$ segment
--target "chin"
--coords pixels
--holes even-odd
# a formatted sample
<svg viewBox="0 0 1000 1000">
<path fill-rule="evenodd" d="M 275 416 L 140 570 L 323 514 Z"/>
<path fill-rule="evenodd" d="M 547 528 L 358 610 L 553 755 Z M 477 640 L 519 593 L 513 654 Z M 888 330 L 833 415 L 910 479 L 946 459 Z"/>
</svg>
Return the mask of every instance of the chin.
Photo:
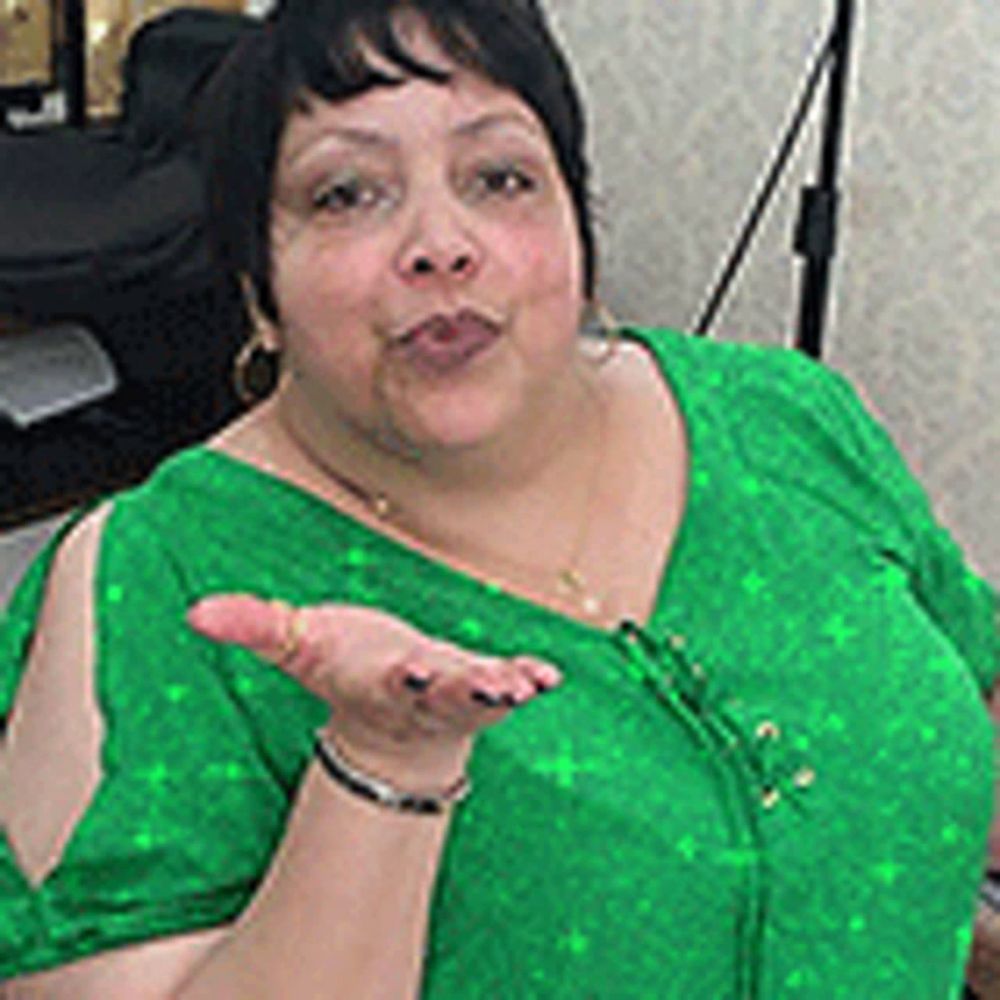
<svg viewBox="0 0 1000 1000">
<path fill-rule="evenodd" d="M 497 439 L 499 428 L 493 425 L 487 426 L 480 424 L 457 424 L 425 426 L 410 440 L 424 451 L 432 451 L 444 454 L 472 451 L 487 445 Z"/>
<path fill-rule="evenodd" d="M 429 399 L 421 404 L 416 412 L 410 412 L 408 420 L 397 425 L 406 432 L 412 442 L 421 448 L 457 452 L 486 445 L 502 436 L 514 419 L 515 409 L 510 403 L 484 399 L 482 393 L 471 393 L 463 398 L 442 394 L 437 400 Z"/>
</svg>

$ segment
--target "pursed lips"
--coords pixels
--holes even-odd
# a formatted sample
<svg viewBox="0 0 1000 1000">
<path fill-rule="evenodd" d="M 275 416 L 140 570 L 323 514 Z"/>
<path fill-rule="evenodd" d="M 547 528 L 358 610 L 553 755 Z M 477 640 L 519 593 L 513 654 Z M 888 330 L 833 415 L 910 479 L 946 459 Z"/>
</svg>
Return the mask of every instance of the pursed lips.
<svg viewBox="0 0 1000 1000">
<path fill-rule="evenodd" d="M 436 339 L 455 335 L 462 327 L 473 326 L 487 330 L 495 335 L 500 332 L 500 324 L 474 309 L 464 308 L 453 314 L 437 313 L 408 328 L 403 334 L 391 338 L 393 346 L 411 343 L 420 335 L 426 334 Z"/>
</svg>

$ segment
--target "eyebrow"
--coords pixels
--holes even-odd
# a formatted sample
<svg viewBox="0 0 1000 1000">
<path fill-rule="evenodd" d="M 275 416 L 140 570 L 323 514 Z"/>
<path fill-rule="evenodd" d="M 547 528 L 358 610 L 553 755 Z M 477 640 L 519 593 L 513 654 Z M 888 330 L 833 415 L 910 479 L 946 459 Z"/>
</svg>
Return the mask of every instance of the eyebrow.
<svg viewBox="0 0 1000 1000">
<path fill-rule="evenodd" d="M 399 143 L 398 138 L 376 131 L 353 127 L 338 126 L 325 129 L 290 156 L 287 163 L 292 164 L 314 145 L 316 140 L 330 136 L 364 147 L 398 149 Z M 455 127 L 450 134 L 454 137 L 462 139 L 473 138 L 492 128 L 513 124 L 531 132 L 537 139 L 542 137 L 537 125 L 525 116 L 512 112 L 491 112 Z"/>
<path fill-rule="evenodd" d="M 533 122 L 517 112 L 492 112 L 456 127 L 451 134 L 461 137 L 475 136 L 490 128 L 508 124 L 515 124 L 525 129 L 540 137 L 539 127 Z"/>
</svg>

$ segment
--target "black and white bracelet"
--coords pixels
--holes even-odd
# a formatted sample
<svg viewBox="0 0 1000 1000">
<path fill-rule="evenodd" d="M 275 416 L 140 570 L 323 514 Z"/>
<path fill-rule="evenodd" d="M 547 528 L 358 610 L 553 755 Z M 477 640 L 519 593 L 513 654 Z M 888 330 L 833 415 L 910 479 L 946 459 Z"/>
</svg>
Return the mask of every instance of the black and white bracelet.
<svg viewBox="0 0 1000 1000">
<path fill-rule="evenodd" d="M 400 791 L 382 780 L 363 773 L 350 764 L 335 747 L 327 734 L 321 730 L 316 732 L 314 746 L 316 754 L 327 774 L 340 785 L 355 794 L 383 807 L 399 812 L 426 815 L 436 815 L 445 812 L 447 807 L 464 799 L 471 791 L 471 783 L 464 775 L 441 794 L 420 794 Z"/>
<path fill-rule="evenodd" d="M 979 896 L 980 901 L 990 908 L 994 912 L 1000 915 L 1000 871 L 991 871 L 986 873 L 984 878 L 980 885 Z"/>
</svg>

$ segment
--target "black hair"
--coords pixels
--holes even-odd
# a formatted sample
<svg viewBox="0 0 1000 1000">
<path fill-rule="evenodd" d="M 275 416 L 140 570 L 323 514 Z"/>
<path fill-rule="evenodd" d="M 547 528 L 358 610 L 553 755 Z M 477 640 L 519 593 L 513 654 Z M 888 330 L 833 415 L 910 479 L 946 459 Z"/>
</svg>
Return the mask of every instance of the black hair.
<svg viewBox="0 0 1000 1000">
<path fill-rule="evenodd" d="M 356 96 L 374 87 L 399 85 L 411 76 L 445 84 L 452 74 L 417 61 L 401 44 L 393 21 L 395 13 L 406 10 L 420 14 L 441 47 L 456 64 L 516 93 L 534 110 L 547 132 L 573 202 L 583 254 L 583 293 L 590 299 L 595 285 L 596 255 L 585 152 L 585 119 L 571 72 L 536 0 L 286 0 L 265 19 L 259 30 L 237 42 L 203 92 L 193 121 L 205 175 L 210 240 L 217 262 L 228 280 L 243 272 L 251 278 L 262 312 L 274 323 L 279 319 L 270 279 L 270 209 L 277 155 L 282 133 L 293 110 L 307 112 L 310 94 L 333 102 Z M 376 70 L 365 60 L 364 45 L 404 72 L 392 77 Z"/>
</svg>

